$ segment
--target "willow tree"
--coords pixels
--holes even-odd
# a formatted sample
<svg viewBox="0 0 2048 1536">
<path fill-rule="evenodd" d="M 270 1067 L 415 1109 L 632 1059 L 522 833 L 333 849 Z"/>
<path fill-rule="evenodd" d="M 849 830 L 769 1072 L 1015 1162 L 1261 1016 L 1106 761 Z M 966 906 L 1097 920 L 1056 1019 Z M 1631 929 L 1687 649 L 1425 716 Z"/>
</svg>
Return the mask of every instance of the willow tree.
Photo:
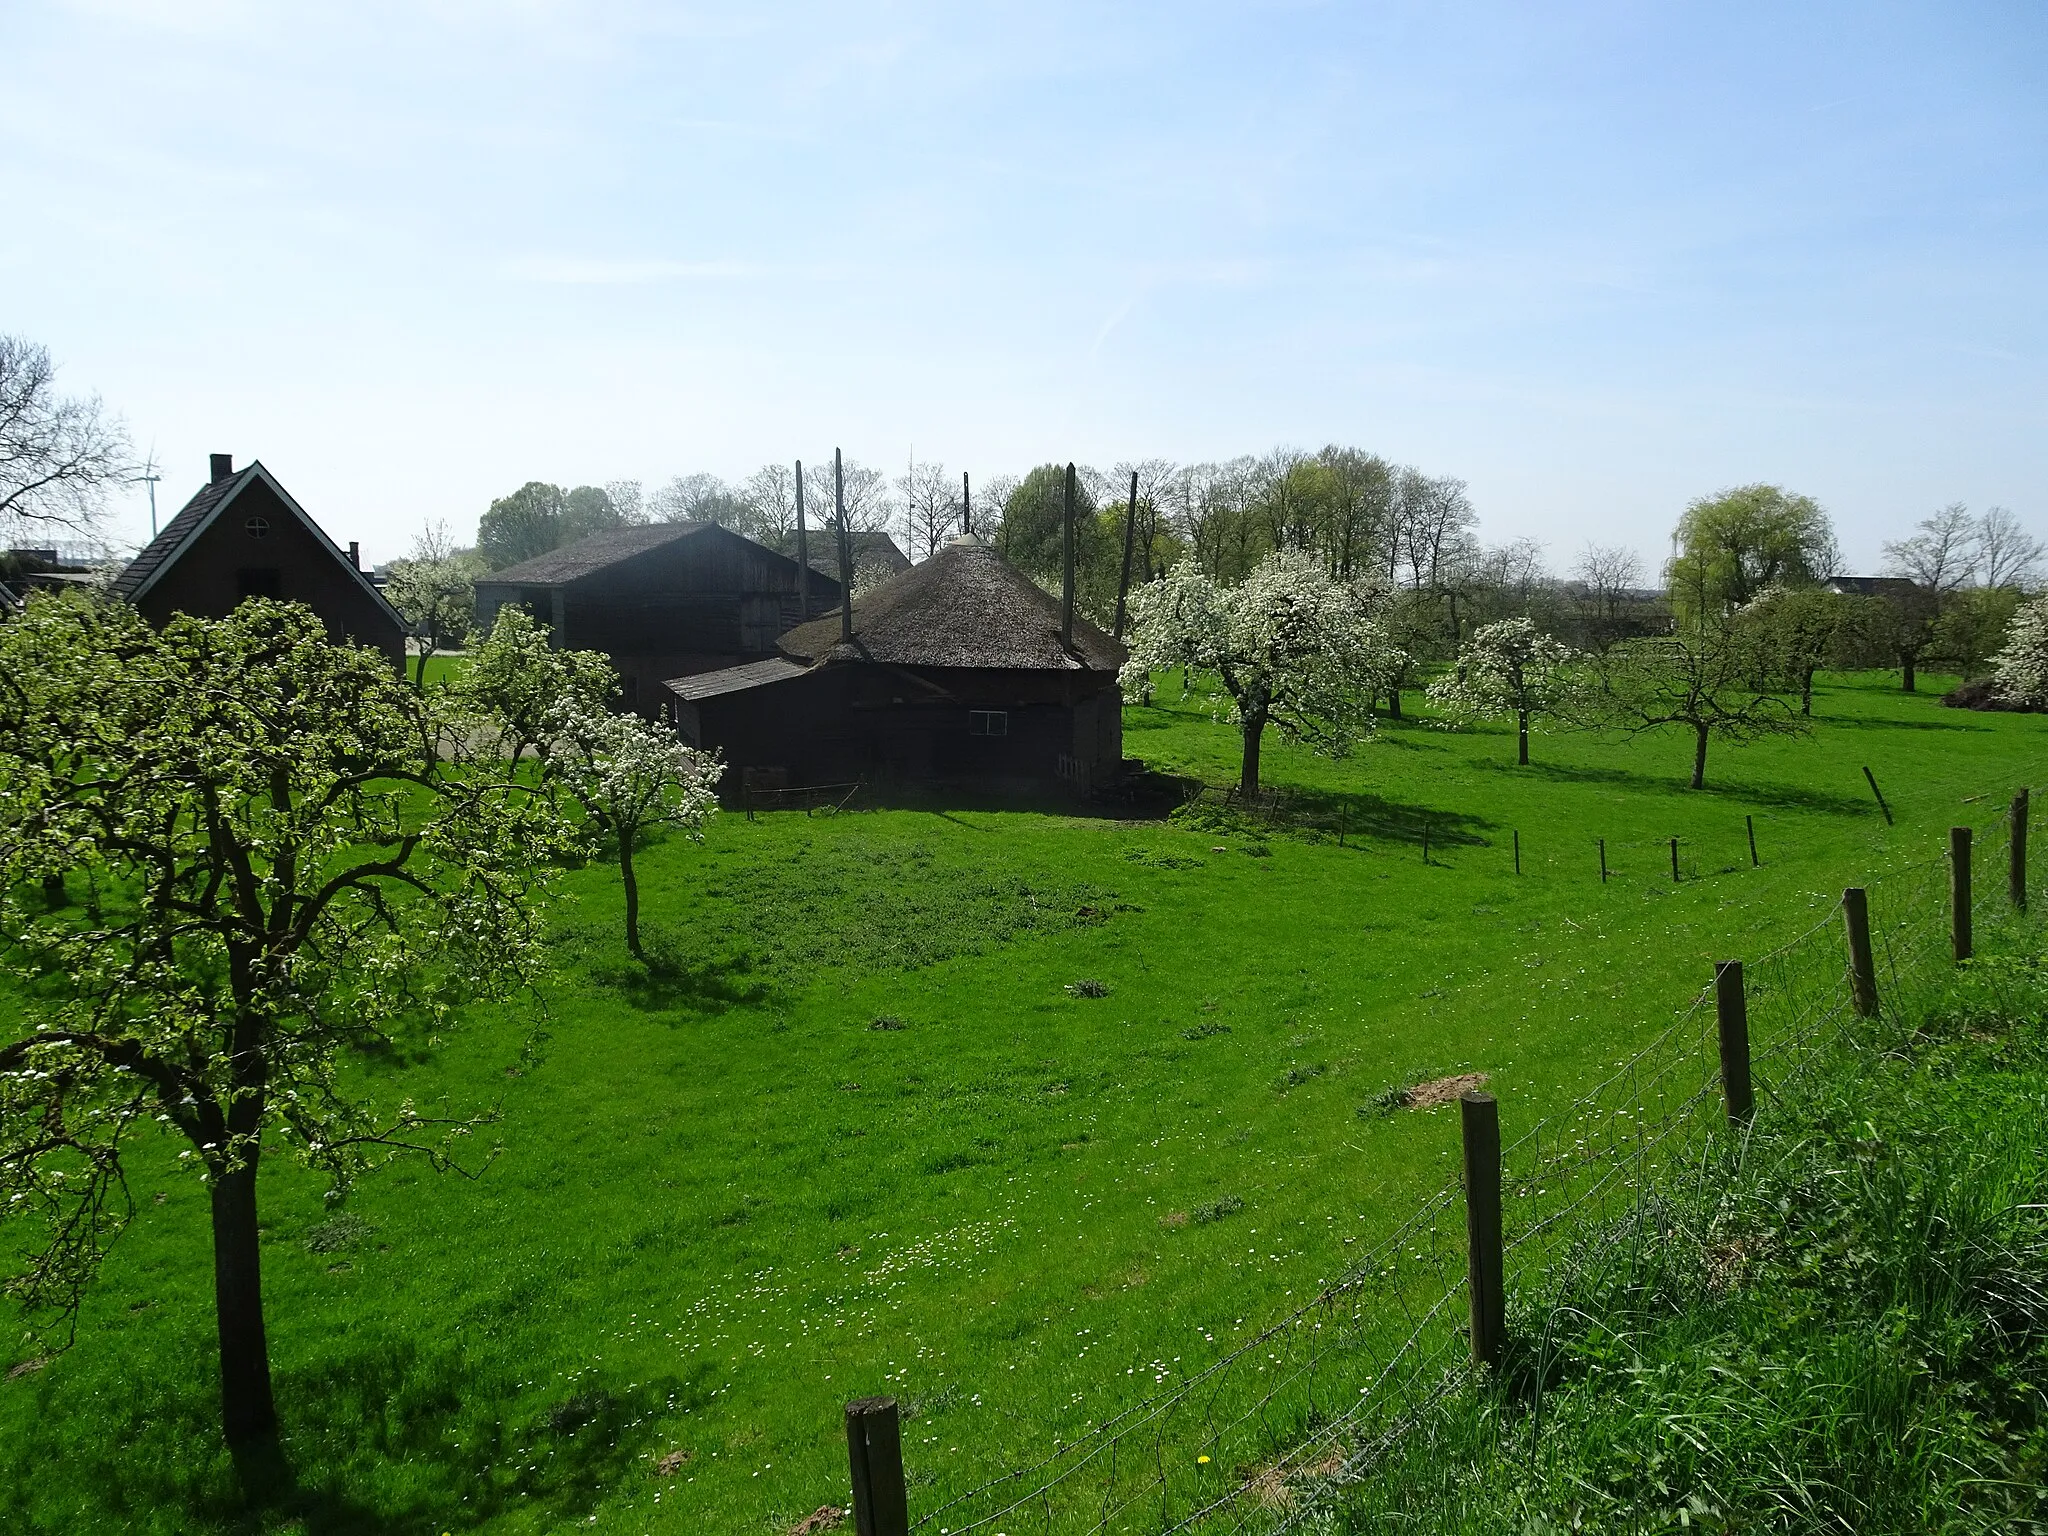
<svg viewBox="0 0 2048 1536">
<path fill-rule="evenodd" d="M 136 1141 L 160 1134 L 184 1143 L 177 1163 L 208 1190 L 224 1433 L 239 1448 L 272 1440 L 276 1430 L 261 1279 L 257 1176 L 266 1156 L 283 1153 L 326 1173 L 338 1198 L 362 1172 L 409 1151 L 443 1168 L 468 1168 L 487 1155 L 473 1138 L 495 1115 L 397 1099 L 353 1066 L 363 1052 L 422 1042 L 455 1026 L 463 1003 L 521 985 L 538 956 L 537 898 L 565 832 L 554 808 L 493 761 L 469 760 L 466 731 L 394 674 L 380 653 L 330 643 L 319 620 L 304 607 L 252 599 L 222 621 L 178 617 L 159 633 L 119 605 L 39 597 L 0 630 L 0 933 L 0 957 L 31 1006 L 0 1035 L 0 1284 L 36 1318 L 69 1334 L 90 1281 L 133 1213 L 126 1168 Z M 19 893 L 68 874 L 91 899 L 77 905 L 19 900 Z"/>
<path fill-rule="evenodd" d="M 1217 680 L 1219 712 L 1239 729 L 1242 743 L 1240 792 L 1249 797 L 1258 791 L 1262 740 L 1268 726 L 1329 755 L 1341 755 L 1373 730 L 1372 702 L 1393 674 L 1400 657 L 1379 625 L 1364 616 L 1353 590 L 1330 576 L 1316 556 L 1292 550 L 1269 555 L 1236 587 L 1221 586 L 1186 563 L 1132 595 L 1131 656 L 1121 675 L 1126 698 L 1138 698 L 1153 671 L 1176 666 L 1191 667 Z"/>
</svg>

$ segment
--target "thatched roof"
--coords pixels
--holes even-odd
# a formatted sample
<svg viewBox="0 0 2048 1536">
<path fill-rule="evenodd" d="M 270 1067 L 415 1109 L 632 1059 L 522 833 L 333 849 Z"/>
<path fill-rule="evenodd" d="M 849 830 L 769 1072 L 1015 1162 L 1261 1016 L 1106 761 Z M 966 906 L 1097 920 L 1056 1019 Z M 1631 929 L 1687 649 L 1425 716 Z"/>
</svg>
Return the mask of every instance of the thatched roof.
<svg viewBox="0 0 2048 1536">
<path fill-rule="evenodd" d="M 1116 672 L 1127 657 L 1124 647 L 1077 614 L 1071 651 L 1061 645 L 1060 602 L 978 538 L 962 536 L 948 542 L 925 561 L 881 583 L 852 601 L 854 646 L 842 648 L 840 609 L 786 632 L 777 643 L 784 654 L 801 660 L 856 659 L 910 666 Z"/>
</svg>

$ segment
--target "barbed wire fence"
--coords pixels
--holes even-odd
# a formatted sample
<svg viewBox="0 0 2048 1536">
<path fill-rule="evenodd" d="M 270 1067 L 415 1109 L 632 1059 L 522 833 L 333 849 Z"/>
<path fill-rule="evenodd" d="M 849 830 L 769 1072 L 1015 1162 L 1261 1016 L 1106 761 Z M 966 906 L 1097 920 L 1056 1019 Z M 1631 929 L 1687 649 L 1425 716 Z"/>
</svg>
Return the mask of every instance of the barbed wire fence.
<svg viewBox="0 0 2048 1536">
<path fill-rule="evenodd" d="M 940 1493 L 929 1506 L 874 1529 L 1003 1536 L 1078 1536 L 1082 1533 L 1280 1532 L 1296 1528 L 1370 1473 L 1432 1409 L 1473 1376 L 1463 1177 L 1434 1191 L 1333 1283 L 1220 1357 L 1031 1461 L 970 1489 Z M 1564 1300 L 1545 1278 L 1626 1260 L 1602 1253 L 1602 1236 L 1640 1215 L 1655 1190 L 1705 1175 L 1730 1144 L 1731 1106 L 1724 1101 L 1722 1013 L 1711 981 L 1650 1041 L 1569 1106 L 1541 1120 L 1499 1153 L 1502 1254 L 1512 1331 L 1539 1381 L 1552 1318 Z M 1871 1032 L 1852 995 L 1842 902 L 1805 930 L 1742 968 L 1748 1060 L 1757 1114 L 1797 1114 L 1801 1080 Z M 1895 869 L 1867 889 L 1878 1007 L 1895 1019 L 1912 1011 L 1955 967 L 1951 857 L 1946 850 Z M 2014 915 L 2008 883 L 2014 815 L 1985 796 L 1975 807 L 1968 908 L 1974 933 L 1993 934 Z M 847 1410 L 858 1505 L 864 1476 L 861 1403 Z M 891 1403 L 886 1445 L 898 1445 Z"/>
</svg>

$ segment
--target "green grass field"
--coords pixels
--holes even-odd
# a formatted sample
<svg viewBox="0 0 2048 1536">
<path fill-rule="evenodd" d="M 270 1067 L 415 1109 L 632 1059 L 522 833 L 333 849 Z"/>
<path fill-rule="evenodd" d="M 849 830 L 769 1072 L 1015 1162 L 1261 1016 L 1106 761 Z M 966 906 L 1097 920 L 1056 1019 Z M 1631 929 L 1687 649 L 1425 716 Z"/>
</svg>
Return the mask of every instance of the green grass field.
<svg viewBox="0 0 2048 1536">
<path fill-rule="evenodd" d="M 285 1511 L 239 1516 L 233 1467 L 217 1448 L 204 1190 L 171 1171 L 174 1147 L 139 1165 L 140 1216 L 101 1282 L 70 1353 L 0 1384 L 0 1526 L 20 1530 L 779 1531 L 846 1489 L 840 1403 L 887 1391 L 918 1409 L 904 1433 L 914 1508 L 1020 1463 L 1216 1354 L 1310 1293 L 1456 1167 L 1451 1116 L 1369 1109 L 1388 1084 L 1470 1069 L 1491 1073 L 1508 1134 L 1569 1099 L 1694 995 L 1716 958 L 1761 952 L 1824 914 L 1844 885 L 1933 854 L 1952 819 L 1987 820 L 2015 785 L 2041 775 L 2048 719 L 1959 713 L 1861 676 L 1821 688 L 1813 737 L 1714 750 L 1706 792 L 1686 792 L 1687 740 L 1538 736 L 1531 768 L 1514 767 L 1512 734 L 1393 723 L 1352 759 L 1332 763 L 1268 740 L 1265 774 L 1329 831 L 1305 834 L 989 810 L 719 816 L 702 845 L 674 838 L 643 857 L 644 912 L 664 969 L 652 977 L 625 958 L 615 868 L 576 871 L 559 921 L 560 979 L 527 1008 L 475 1019 L 423 1063 L 365 1068 L 425 1102 L 503 1101 L 505 1155 L 474 1183 L 402 1165 L 365 1184 L 337 1219 L 314 1181 L 275 1161 L 265 1171 L 268 1315 L 288 1451 L 300 1482 Z M 1158 707 L 1126 712 L 1126 752 L 1218 784 L 1234 776 L 1236 737 L 1169 682 Z M 1871 766 L 1898 817 L 1888 828 L 1862 781 Z M 544 1060 L 518 1065 L 529 1025 L 547 1032 Z M 1753 815 L 1763 867 L 1751 868 L 1743 818 Z M 1595 838 L 1606 838 L 1613 879 L 1601 885 Z"/>
</svg>

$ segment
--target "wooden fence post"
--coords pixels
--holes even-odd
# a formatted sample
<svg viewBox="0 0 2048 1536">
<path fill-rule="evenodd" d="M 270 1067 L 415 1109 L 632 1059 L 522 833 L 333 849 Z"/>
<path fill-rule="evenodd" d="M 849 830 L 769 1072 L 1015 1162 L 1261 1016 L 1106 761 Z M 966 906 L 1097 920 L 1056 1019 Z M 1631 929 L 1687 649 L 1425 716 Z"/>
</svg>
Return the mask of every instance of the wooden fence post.
<svg viewBox="0 0 2048 1536">
<path fill-rule="evenodd" d="M 1853 1009 L 1859 1017 L 1874 1017 L 1878 1011 L 1878 997 L 1870 932 L 1866 889 L 1851 887 L 1843 892 L 1843 906 L 1850 959 L 1850 979 Z"/>
<path fill-rule="evenodd" d="M 1888 826 L 1893 824 L 1893 817 L 1887 802 L 1883 796 L 1872 771 L 1867 765 L 1862 768 Z"/>
<path fill-rule="evenodd" d="M 1603 884 L 1608 881 L 1608 870 L 1604 838 L 1597 840 L 1599 848 L 1600 877 Z"/>
<path fill-rule="evenodd" d="M 1741 960 L 1728 960 L 1716 964 L 1715 984 L 1721 1072 L 1727 1117 L 1732 1125 L 1747 1125 L 1754 1108 L 1744 972 Z"/>
<path fill-rule="evenodd" d="M 1429 821 L 1425 818 L 1422 824 L 1421 839 L 1421 848 L 1422 860 L 1425 864 L 1429 864 Z"/>
<path fill-rule="evenodd" d="M 1513 838 L 1514 872 L 1519 876 L 1521 872 L 1521 861 L 1519 841 L 1519 830 L 1514 830 Z"/>
<path fill-rule="evenodd" d="M 855 1536 L 908 1536 L 907 1502 L 902 1462 L 898 1403 L 893 1398 L 879 1397 L 852 1401 L 844 1407 L 851 1475 Z"/>
<path fill-rule="evenodd" d="M 1745 819 L 1749 850 L 1753 867 L 1760 867 L 1760 862 L 1757 849 L 1753 819 L 1753 815 L 1746 815 Z"/>
<path fill-rule="evenodd" d="M 1499 1365 L 1504 1339 L 1504 1293 L 1501 1191 L 1501 1153 L 1497 1103 L 1493 1095 L 1473 1089 L 1460 1098 L 1468 1252 L 1468 1286 L 1472 1356 L 1476 1365 L 1491 1367 Z"/>
<path fill-rule="evenodd" d="M 1972 830 L 1968 827 L 1951 827 L 1949 836 L 1950 854 L 1951 942 L 1953 959 L 1959 964 L 1971 958 L 1973 946 L 1972 908 Z"/>
<path fill-rule="evenodd" d="M 1670 839 L 1670 858 L 1672 878 L 1675 884 L 1680 881 L 1679 860 L 1679 839 L 1674 837 Z"/>
<path fill-rule="evenodd" d="M 2013 797 L 2009 815 L 2009 899 L 2015 909 L 2024 912 L 2027 905 L 2027 856 L 2026 851 L 2029 804 L 2029 790 L 2023 786 Z"/>
</svg>

